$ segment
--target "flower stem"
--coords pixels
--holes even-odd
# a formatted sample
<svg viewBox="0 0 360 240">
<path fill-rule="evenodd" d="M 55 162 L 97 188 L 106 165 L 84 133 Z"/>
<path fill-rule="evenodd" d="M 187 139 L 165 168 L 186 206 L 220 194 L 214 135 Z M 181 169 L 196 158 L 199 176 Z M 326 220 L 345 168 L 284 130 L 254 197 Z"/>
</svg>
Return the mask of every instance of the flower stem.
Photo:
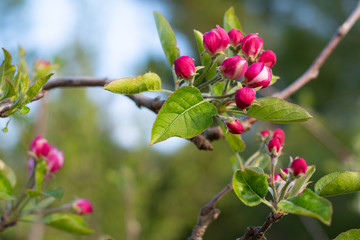
<svg viewBox="0 0 360 240">
<path fill-rule="evenodd" d="M 211 58 L 211 62 L 208 66 L 203 72 L 194 82 L 194 86 L 198 86 L 207 74 L 217 61 L 217 57 L 213 57 L 215 58 Z"/>
</svg>

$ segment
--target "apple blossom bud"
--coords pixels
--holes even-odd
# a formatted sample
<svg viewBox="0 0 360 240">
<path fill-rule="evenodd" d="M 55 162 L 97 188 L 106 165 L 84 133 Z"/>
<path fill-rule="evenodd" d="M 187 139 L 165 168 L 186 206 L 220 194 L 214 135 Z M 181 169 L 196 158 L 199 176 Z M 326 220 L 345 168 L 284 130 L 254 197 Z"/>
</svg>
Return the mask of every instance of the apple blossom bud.
<svg viewBox="0 0 360 240">
<path fill-rule="evenodd" d="M 226 125 L 228 129 L 229 132 L 233 134 L 240 134 L 244 132 L 244 128 L 240 122 L 236 120 L 235 120 L 231 122 L 227 122 Z"/>
<path fill-rule="evenodd" d="M 276 152 L 274 153 L 278 153 L 280 152 L 282 148 L 282 144 L 280 142 L 277 138 L 273 138 L 269 143 L 268 145 L 268 149 L 271 154 L 274 150 Z"/>
<path fill-rule="evenodd" d="M 279 174 L 275 174 L 274 177 L 274 181 L 278 182 L 283 180 L 281 175 Z"/>
<path fill-rule="evenodd" d="M 34 67 L 40 69 L 50 66 L 50 61 L 41 59 L 36 59 L 34 65 L 36 66 Z"/>
<path fill-rule="evenodd" d="M 57 172 L 63 167 L 64 163 L 64 156 L 63 152 L 58 150 L 57 148 L 52 146 L 52 148 L 49 153 L 46 160 L 46 167 L 49 173 L 55 173 Z"/>
<path fill-rule="evenodd" d="M 244 37 L 244 38 L 242 41 L 242 51 L 245 57 L 251 61 L 251 62 L 255 62 L 256 57 L 260 54 L 263 49 L 263 41 L 259 36 L 258 38 L 258 34 L 252 33 L 248 35 Z"/>
<path fill-rule="evenodd" d="M 260 87 L 265 88 L 270 84 L 272 77 L 272 73 L 270 68 L 266 67 L 264 63 L 260 62 L 259 62 L 252 64 L 247 70 L 245 74 L 245 80 L 247 87 L 251 88 L 255 88 Z"/>
<path fill-rule="evenodd" d="M 77 199 L 77 200 L 73 202 L 72 207 L 74 211 L 78 214 L 82 215 L 86 214 L 90 214 L 93 210 L 93 209 L 92 205 L 90 201 L 86 199 Z"/>
<path fill-rule="evenodd" d="M 195 68 L 194 61 L 191 57 L 187 56 L 181 56 L 174 61 L 174 65 L 176 74 L 181 78 L 186 79 L 190 79 L 194 76 L 196 71 Z"/>
<path fill-rule="evenodd" d="M 264 130 L 260 133 L 263 138 L 265 138 L 269 136 L 270 134 L 270 132 L 268 130 Z"/>
<path fill-rule="evenodd" d="M 286 168 L 282 170 L 284 173 L 289 174 L 289 168 Z"/>
<path fill-rule="evenodd" d="M 235 48 L 241 45 L 243 38 L 244 38 L 242 32 L 240 30 L 233 28 L 235 29 L 230 30 L 228 34 L 230 40 L 230 44 Z"/>
<path fill-rule="evenodd" d="M 213 56 L 225 50 L 227 47 L 229 43 L 229 37 L 225 30 L 218 25 L 217 24 L 217 29 L 212 29 L 211 31 L 207 32 L 203 35 L 203 43 L 204 47 L 208 53 L 212 56 Z"/>
<path fill-rule="evenodd" d="M 42 135 L 38 135 L 33 141 L 30 147 L 31 152 L 32 152 L 39 158 L 42 156 L 46 157 L 48 154 L 50 150 L 50 145 L 46 139 L 42 138 Z"/>
<path fill-rule="evenodd" d="M 279 128 L 278 128 L 274 130 L 273 134 L 273 138 L 278 138 L 278 140 L 279 140 L 281 144 L 283 144 L 285 140 L 285 134 L 283 130 Z"/>
<path fill-rule="evenodd" d="M 238 108 L 243 109 L 245 109 L 250 106 L 255 98 L 255 92 L 253 89 L 245 87 L 242 88 L 237 90 L 235 96 L 235 102 Z"/>
<path fill-rule="evenodd" d="M 235 80 L 243 76 L 247 70 L 248 66 L 248 62 L 242 57 L 238 56 L 233 56 L 235 57 L 231 57 L 224 60 L 220 67 L 220 70 L 223 75 L 228 79 Z"/>
<path fill-rule="evenodd" d="M 258 62 L 263 62 L 267 67 L 271 68 L 275 65 L 276 61 L 276 56 L 274 52 L 270 50 L 268 50 L 264 51 L 260 56 L 259 55 Z"/>
<path fill-rule="evenodd" d="M 292 161 L 290 168 L 292 171 L 294 175 L 294 176 L 298 176 L 300 174 L 305 174 L 307 170 L 307 165 L 306 161 L 302 158 L 296 158 L 296 159 Z"/>
</svg>

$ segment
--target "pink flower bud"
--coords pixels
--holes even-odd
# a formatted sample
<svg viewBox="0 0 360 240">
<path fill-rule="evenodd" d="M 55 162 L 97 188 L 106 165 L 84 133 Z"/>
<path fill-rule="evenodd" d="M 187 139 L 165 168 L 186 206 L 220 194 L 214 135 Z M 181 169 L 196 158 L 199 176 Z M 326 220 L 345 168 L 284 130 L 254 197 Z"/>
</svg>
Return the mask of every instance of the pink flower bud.
<svg viewBox="0 0 360 240">
<path fill-rule="evenodd" d="M 278 140 L 279 140 L 281 144 L 283 144 L 285 140 L 285 134 L 283 130 L 279 128 L 278 128 L 274 130 L 273 134 L 273 138 L 278 138 Z"/>
<path fill-rule="evenodd" d="M 265 138 L 269 136 L 270 134 L 271 133 L 267 130 L 265 130 L 260 133 L 263 138 Z"/>
<path fill-rule="evenodd" d="M 57 148 L 52 146 L 52 148 L 49 153 L 46 160 L 46 166 L 49 173 L 55 173 L 57 172 L 63 167 L 64 163 L 64 156 L 63 152 L 58 150 Z"/>
<path fill-rule="evenodd" d="M 243 76 L 244 76 L 245 73 L 248 67 L 248 63 L 243 57 L 237 56 L 233 56 L 235 57 L 231 57 L 224 60 L 220 67 L 220 70 L 223 75 L 228 79 L 235 80 Z"/>
<path fill-rule="evenodd" d="M 283 172 L 287 174 L 289 174 L 289 168 L 285 168 L 284 170 L 283 168 Z"/>
<path fill-rule="evenodd" d="M 235 48 L 241 45 L 243 38 L 244 38 L 242 32 L 240 30 L 233 28 L 235 29 L 230 30 L 228 34 L 230 40 L 230 44 Z"/>
<path fill-rule="evenodd" d="M 77 200 L 73 202 L 72 206 L 74 211 L 78 214 L 84 215 L 85 214 L 90 214 L 93 210 L 93 209 L 92 205 L 90 201 L 86 199 L 77 199 Z"/>
<path fill-rule="evenodd" d="M 252 62 L 254 62 L 256 58 L 261 52 L 263 49 L 263 41 L 259 36 L 258 38 L 258 34 L 250 33 L 252 34 L 247 35 L 242 41 L 242 51 L 245 57 L 249 59 Z"/>
<path fill-rule="evenodd" d="M 50 61 L 45 60 L 41 59 L 36 59 L 35 62 L 35 67 L 38 68 L 42 68 L 50 66 Z"/>
<path fill-rule="evenodd" d="M 203 43 L 204 47 L 208 53 L 212 56 L 213 56 L 220 52 L 224 51 L 227 47 L 229 43 L 229 37 L 225 30 L 218 25 L 217 24 L 217 29 L 212 29 L 211 31 L 207 32 L 203 35 Z"/>
<path fill-rule="evenodd" d="M 268 50 L 264 51 L 260 56 L 259 55 L 258 62 L 263 62 L 267 67 L 271 68 L 275 65 L 276 61 L 276 56 L 274 52 L 270 50 Z"/>
<path fill-rule="evenodd" d="M 231 122 L 227 122 L 226 125 L 228 129 L 229 132 L 233 134 L 240 134 L 244 132 L 244 128 L 240 122 L 236 120 L 235 120 Z"/>
<path fill-rule="evenodd" d="M 253 89 L 245 87 L 242 88 L 237 90 L 235 96 L 235 102 L 238 108 L 243 109 L 245 109 L 250 106 L 255 98 L 255 92 Z"/>
<path fill-rule="evenodd" d="M 273 138 L 269 143 L 268 145 L 268 149 L 270 153 L 274 150 L 272 149 L 275 149 L 275 152 L 278 153 L 279 153 L 282 148 L 282 144 L 280 142 L 277 138 Z"/>
<path fill-rule="evenodd" d="M 278 182 L 283 180 L 281 175 L 279 174 L 275 174 L 274 177 L 274 181 Z"/>
<path fill-rule="evenodd" d="M 42 138 L 42 135 L 38 135 L 33 141 L 30 147 L 31 152 L 33 152 L 38 158 L 42 156 L 45 157 L 47 156 L 50 150 L 50 145 L 46 139 Z"/>
<path fill-rule="evenodd" d="M 190 79 L 194 76 L 196 71 L 195 68 L 194 61 L 191 57 L 187 56 L 181 56 L 174 61 L 174 65 L 176 74 L 181 78 L 186 79 Z"/>
<path fill-rule="evenodd" d="M 293 172 L 294 176 L 298 176 L 300 174 L 305 174 L 307 170 L 307 165 L 306 161 L 302 158 L 296 158 L 296 159 L 292 161 L 290 168 Z"/>
<path fill-rule="evenodd" d="M 272 73 L 270 68 L 266 67 L 264 63 L 260 62 L 258 62 L 253 64 L 247 69 L 247 71 L 245 74 L 245 80 L 247 87 L 251 88 L 255 88 L 260 87 L 265 88 L 270 84 L 272 77 Z"/>
</svg>

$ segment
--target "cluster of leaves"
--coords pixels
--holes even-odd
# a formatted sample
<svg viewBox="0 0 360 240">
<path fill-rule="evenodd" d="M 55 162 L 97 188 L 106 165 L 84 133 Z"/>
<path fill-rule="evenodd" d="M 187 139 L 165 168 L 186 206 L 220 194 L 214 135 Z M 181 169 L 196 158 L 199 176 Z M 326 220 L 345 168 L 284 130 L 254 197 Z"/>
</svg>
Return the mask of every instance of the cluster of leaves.
<svg viewBox="0 0 360 240">
<path fill-rule="evenodd" d="M 58 202 L 62 199 L 64 192 L 63 188 L 44 189 L 45 182 L 50 179 L 46 172 L 46 162 L 42 159 L 36 164 L 32 173 L 29 177 L 24 189 L 17 197 L 14 195 L 13 190 L 16 184 L 16 176 L 12 169 L 7 166 L 4 162 L 0 160 L 0 201 L 5 201 L 7 207 L 3 210 L 2 219 L 0 222 L 0 231 L 4 230 L 4 226 L 14 224 L 19 221 L 28 222 L 33 222 L 38 223 L 38 219 L 36 218 L 36 214 L 46 214 L 42 221 L 43 224 L 60 230 L 75 234 L 84 235 L 93 233 L 93 230 L 89 228 L 82 217 L 71 213 L 63 213 L 61 212 L 71 210 L 72 206 L 71 203 L 65 204 L 56 208 L 49 208 L 55 201 Z"/>
<path fill-rule="evenodd" d="M 22 114 L 27 114 L 30 109 L 25 105 L 32 101 L 35 96 L 41 92 L 43 86 L 50 78 L 54 74 L 49 72 L 53 70 L 57 67 L 53 65 L 42 64 L 41 60 L 35 63 L 31 76 L 29 76 L 28 67 L 25 60 L 25 50 L 20 47 L 19 50 L 19 65 L 12 65 L 12 56 L 7 50 L 3 48 L 4 55 L 4 59 L 0 67 L 0 102 L 14 102 L 13 106 L 6 113 L 6 117 L 14 113 L 18 112 Z M 6 127 L 3 131 L 7 131 Z"/>
</svg>

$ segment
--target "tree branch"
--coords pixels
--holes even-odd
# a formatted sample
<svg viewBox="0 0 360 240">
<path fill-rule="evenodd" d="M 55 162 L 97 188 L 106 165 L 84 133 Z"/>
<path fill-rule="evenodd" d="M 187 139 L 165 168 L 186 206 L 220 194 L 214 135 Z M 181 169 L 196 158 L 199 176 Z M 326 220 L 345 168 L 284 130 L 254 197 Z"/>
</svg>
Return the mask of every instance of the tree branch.
<svg viewBox="0 0 360 240">
<path fill-rule="evenodd" d="M 272 212 L 271 211 L 263 225 L 258 227 L 248 227 L 245 233 L 242 237 L 237 239 L 238 240 L 260 240 L 264 238 L 264 235 L 267 230 L 273 225 L 271 224 L 278 222 L 281 218 L 285 216 L 286 215 L 282 213 L 278 214 L 275 214 Z"/>
<path fill-rule="evenodd" d="M 218 193 L 204 206 L 202 208 L 198 217 L 197 223 L 194 228 L 192 234 L 188 239 L 189 240 L 200 240 L 204 239 L 202 238 L 205 233 L 206 229 L 211 222 L 215 220 L 219 216 L 221 212 L 220 210 L 215 208 L 217 202 L 227 193 L 231 190 L 232 190 L 232 184 L 230 183 Z"/>
</svg>

